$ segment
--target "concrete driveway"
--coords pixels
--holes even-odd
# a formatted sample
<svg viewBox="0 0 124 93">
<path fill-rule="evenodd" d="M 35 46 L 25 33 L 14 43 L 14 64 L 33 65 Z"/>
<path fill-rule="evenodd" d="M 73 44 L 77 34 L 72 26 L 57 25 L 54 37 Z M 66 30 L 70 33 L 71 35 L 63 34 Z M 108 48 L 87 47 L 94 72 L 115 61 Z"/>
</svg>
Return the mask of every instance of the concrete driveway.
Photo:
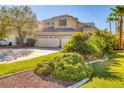
<svg viewBox="0 0 124 93">
<path fill-rule="evenodd" d="M 6 49 L 0 49 L 0 64 L 13 62 L 18 61 L 25 60 L 33 58 L 40 56 L 46 55 L 57 52 L 61 50 L 60 48 L 15 48 L 17 49 L 13 48 L 8 48 Z"/>
</svg>

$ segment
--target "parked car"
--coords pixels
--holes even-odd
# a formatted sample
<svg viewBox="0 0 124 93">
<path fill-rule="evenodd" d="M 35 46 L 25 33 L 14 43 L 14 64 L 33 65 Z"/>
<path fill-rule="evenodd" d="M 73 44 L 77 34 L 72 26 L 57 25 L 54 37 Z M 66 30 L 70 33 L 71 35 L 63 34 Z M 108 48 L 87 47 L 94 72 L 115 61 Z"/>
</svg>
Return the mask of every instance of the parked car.
<svg viewBox="0 0 124 93">
<path fill-rule="evenodd" d="M 5 40 L 0 40 L 0 45 L 4 46 L 9 45 L 10 42 L 9 42 Z"/>
</svg>

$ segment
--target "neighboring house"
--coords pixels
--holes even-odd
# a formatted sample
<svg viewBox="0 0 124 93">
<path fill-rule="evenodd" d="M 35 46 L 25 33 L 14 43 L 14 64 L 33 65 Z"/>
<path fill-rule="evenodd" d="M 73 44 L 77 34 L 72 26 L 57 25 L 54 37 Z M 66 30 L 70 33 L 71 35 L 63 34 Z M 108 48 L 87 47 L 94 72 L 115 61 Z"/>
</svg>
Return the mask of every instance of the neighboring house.
<svg viewBox="0 0 124 93">
<path fill-rule="evenodd" d="M 14 47 L 15 45 L 16 47 L 16 37 L 17 37 L 15 33 L 13 34 L 9 34 L 9 35 L 6 39 L 5 37 L 5 41 L 1 42 L 1 45 L 6 45 L 4 44 L 9 45 L 10 41 Z M 7 42 L 7 43 L 6 44 L 6 42 Z"/>
<path fill-rule="evenodd" d="M 95 24 L 91 22 L 92 23 L 83 23 L 78 20 L 78 18 L 68 15 L 62 15 L 60 16 L 52 17 L 52 18 L 41 21 L 41 23 L 39 20 L 39 25 L 37 30 L 32 34 L 29 33 L 26 38 L 33 38 L 37 41 L 36 42 L 35 46 L 38 47 L 63 47 L 65 43 L 69 41 L 71 37 L 71 35 L 75 32 L 81 31 L 87 33 L 91 33 L 96 29 Z M 16 41 L 15 37 L 13 37 L 11 43 L 12 41 L 13 45 L 16 45 L 15 41 Z M 9 40 L 11 40 L 10 38 Z"/>
</svg>

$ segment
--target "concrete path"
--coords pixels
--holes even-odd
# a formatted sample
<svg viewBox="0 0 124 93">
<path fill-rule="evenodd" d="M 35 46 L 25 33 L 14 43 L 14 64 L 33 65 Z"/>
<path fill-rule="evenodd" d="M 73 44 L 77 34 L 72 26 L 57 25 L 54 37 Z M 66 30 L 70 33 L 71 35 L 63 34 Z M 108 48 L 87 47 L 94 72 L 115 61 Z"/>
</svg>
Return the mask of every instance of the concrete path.
<svg viewBox="0 0 124 93">
<path fill-rule="evenodd" d="M 59 48 L 18 48 L 16 49 L 11 48 L 7 49 L 0 49 L 0 64 L 13 62 L 18 61 L 25 60 L 33 58 L 40 56 L 46 55 L 57 52 L 61 49 Z"/>
</svg>

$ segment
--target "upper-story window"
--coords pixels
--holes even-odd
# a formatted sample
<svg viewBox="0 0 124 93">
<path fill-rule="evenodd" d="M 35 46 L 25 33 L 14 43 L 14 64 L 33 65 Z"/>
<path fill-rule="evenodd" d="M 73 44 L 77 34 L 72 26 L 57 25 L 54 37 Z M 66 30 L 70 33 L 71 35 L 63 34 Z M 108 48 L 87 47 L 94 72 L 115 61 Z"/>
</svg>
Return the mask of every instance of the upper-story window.
<svg viewBox="0 0 124 93">
<path fill-rule="evenodd" d="M 59 26 L 66 26 L 67 22 L 67 20 L 65 19 L 61 20 L 59 20 Z"/>
<path fill-rule="evenodd" d="M 50 22 L 47 22 L 47 25 L 50 25 Z"/>
<path fill-rule="evenodd" d="M 54 24 L 54 22 L 52 22 L 52 27 Z"/>
</svg>

